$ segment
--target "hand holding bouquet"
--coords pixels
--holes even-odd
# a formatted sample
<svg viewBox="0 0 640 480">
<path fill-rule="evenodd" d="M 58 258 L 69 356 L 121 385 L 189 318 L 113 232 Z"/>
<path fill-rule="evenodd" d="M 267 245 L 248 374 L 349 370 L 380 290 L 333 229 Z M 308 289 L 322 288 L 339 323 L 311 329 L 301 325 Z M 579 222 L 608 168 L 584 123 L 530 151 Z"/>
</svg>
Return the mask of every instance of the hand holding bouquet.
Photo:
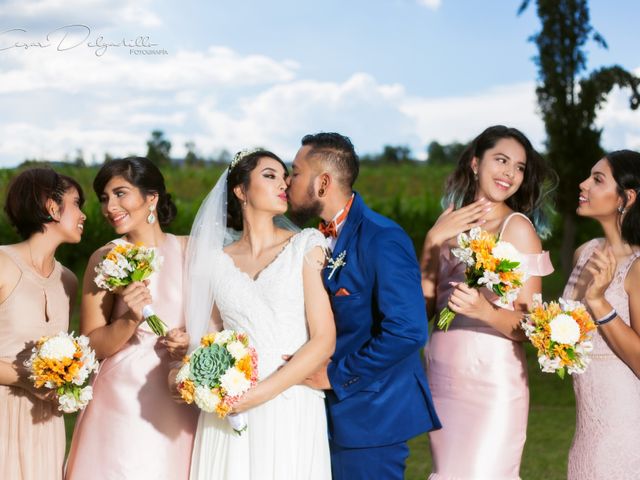
<svg viewBox="0 0 640 480">
<path fill-rule="evenodd" d="M 74 336 L 63 331 L 54 336 L 40 338 L 33 349 L 31 357 L 24 363 L 31 373 L 30 378 L 38 389 L 44 387 L 55 390 L 58 396 L 58 410 L 68 413 L 75 412 L 84 408 L 92 398 L 92 387 L 88 385 L 89 375 L 97 370 L 98 366 L 94 351 L 89 345 L 89 339 L 85 336 Z"/>
<path fill-rule="evenodd" d="M 156 255 L 155 249 L 146 247 L 140 244 L 135 245 L 128 243 L 115 246 L 94 269 L 97 274 L 94 280 L 98 287 L 112 292 L 138 281 L 143 281 L 160 268 L 163 259 Z M 164 336 L 167 331 L 167 326 L 154 312 L 150 304 L 143 308 L 143 315 L 152 331 L 159 336 Z"/>
<path fill-rule="evenodd" d="M 525 279 L 526 273 L 522 267 L 522 256 L 512 244 L 500 240 L 495 236 L 483 230 L 478 226 L 470 230 L 469 235 L 462 233 L 457 237 L 458 248 L 453 248 L 450 252 L 467 266 L 465 273 L 465 283 L 472 288 L 486 287 L 500 297 L 500 302 L 506 305 L 512 302 L 516 299 Z M 446 331 L 455 317 L 455 313 L 446 306 L 440 313 L 437 327 Z"/>
<path fill-rule="evenodd" d="M 224 330 L 220 332 L 208 334 L 202 337 L 200 346 L 184 359 L 183 364 L 176 377 L 178 391 L 183 399 L 190 404 L 194 402 L 203 411 L 216 413 L 221 418 L 227 417 L 233 429 L 239 434 L 245 430 L 247 426 L 244 414 L 227 416 L 238 399 L 257 383 L 258 375 L 256 350 L 248 344 L 248 335 L 230 330 Z"/>
<path fill-rule="evenodd" d="M 538 351 L 538 359 L 542 372 L 556 373 L 560 378 L 564 378 L 565 369 L 571 374 L 579 374 L 584 372 L 590 360 L 588 354 L 593 348 L 591 337 L 596 326 L 583 304 L 579 302 L 566 300 L 560 298 L 557 302 L 543 303 L 539 294 L 534 296 L 533 306 L 529 314 L 522 320 L 521 325 L 526 335 Z"/>
</svg>

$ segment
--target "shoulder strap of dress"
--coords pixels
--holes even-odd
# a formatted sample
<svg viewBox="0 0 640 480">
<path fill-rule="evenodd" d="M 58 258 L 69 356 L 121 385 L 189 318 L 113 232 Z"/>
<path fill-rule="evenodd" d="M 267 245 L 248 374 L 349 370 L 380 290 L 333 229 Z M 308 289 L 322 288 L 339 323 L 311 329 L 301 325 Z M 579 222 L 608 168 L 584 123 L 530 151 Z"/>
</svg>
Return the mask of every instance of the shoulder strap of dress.
<svg viewBox="0 0 640 480">
<path fill-rule="evenodd" d="M 527 220 L 528 222 L 532 224 L 531 220 L 525 215 L 523 213 L 517 212 L 513 212 L 506 217 L 502 224 L 500 231 L 499 237 L 503 237 L 502 236 L 507 225 L 511 219 L 515 216 L 521 216 Z"/>
<path fill-rule="evenodd" d="M 21 272 L 25 272 L 24 263 L 22 260 L 16 253 L 12 251 L 12 249 L 7 247 L 7 246 L 2 245 L 1 247 L 0 245 L 0 251 L 1 251 L 7 255 L 13 262 Z"/>
<path fill-rule="evenodd" d="M 633 264 L 635 260 L 637 260 L 640 256 L 640 252 L 637 252 L 633 254 L 629 256 L 629 257 L 619 270 L 619 274 L 620 274 L 622 279 L 626 278 L 627 275 L 629 270 Z"/>
</svg>

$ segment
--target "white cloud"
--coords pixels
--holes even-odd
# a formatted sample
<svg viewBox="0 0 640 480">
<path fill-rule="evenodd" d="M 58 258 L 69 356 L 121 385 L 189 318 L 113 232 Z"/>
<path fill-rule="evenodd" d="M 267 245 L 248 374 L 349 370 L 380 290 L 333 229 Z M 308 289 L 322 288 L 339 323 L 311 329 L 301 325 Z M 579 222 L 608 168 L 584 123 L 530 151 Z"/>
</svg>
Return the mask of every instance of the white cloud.
<svg viewBox="0 0 640 480">
<path fill-rule="evenodd" d="M 139 57 L 128 54 L 128 49 L 116 51 L 112 48 L 99 58 L 83 46 L 63 53 L 45 49 L 13 50 L 5 52 L 7 58 L 0 58 L 0 67 L 4 62 L 13 64 L 0 70 L 0 94 L 4 94 L 42 89 L 69 92 L 89 91 L 100 88 L 169 91 L 193 88 L 240 87 L 290 81 L 294 76 L 297 65 L 290 60 L 278 61 L 262 55 L 241 55 L 227 47 L 211 46 L 204 52 L 182 50 L 168 55 Z"/>
<path fill-rule="evenodd" d="M 3 21 L 3 26 L 11 28 L 24 28 L 28 25 L 28 30 L 34 32 L 48 32 L 52 29 L 73 24 L 85 24 L 92 28 L 104 28 L 112 26 L 122 27 L 134 25 L 140 27 L 157 27 L 163 24 L 160 17 L 152 11 L 153 0 L 137 0 L 134 5 L 128 0 L 8 0 L 0 4 L 0 17 Z"/>
<path fill-rule="evenodd" d="M 442 1 L 440 0 L 417 0 L 418 4 L 433 10 L 437 10 L 441 5 Z"/>
</svg>

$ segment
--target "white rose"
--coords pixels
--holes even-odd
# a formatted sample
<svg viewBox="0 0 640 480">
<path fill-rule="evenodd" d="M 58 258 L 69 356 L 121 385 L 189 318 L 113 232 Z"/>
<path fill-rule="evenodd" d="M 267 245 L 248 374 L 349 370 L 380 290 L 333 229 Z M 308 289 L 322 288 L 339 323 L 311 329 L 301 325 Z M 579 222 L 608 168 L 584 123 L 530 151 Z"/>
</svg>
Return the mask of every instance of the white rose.
<svg viewBox="0 0 640 480">
<path fill-rule="evenodd" d="M 190 365 L 189 363 L 185 363 L 180 369 L 177 374 L 176 377 L 176 382 L 178 383 L 182 382 L 186 380 L 190 377 L 191 372 L 190 369 Z"/>
<path fill-rule="evenodd" d="M 238 341 L 233 341 L 226 345 L 226 347 L 229 352 L 235 360 L 239 360 L 243 358 L 247 355 L 248 351 L 242 343 Z"/>
<path fill-rule="evenodd" d="M 511 243 L 502 241 L 498 241 L 492 250 L 492 255 L 498 259 L 502 260 L 506 260 L 512 262 L 517 262 L 522 266 L 522 256 L 520 253 Z"/>
<path fill-rule="evenodd" d="M 50 338 L 41 345 L 39 352 L 39 357 L 56 360 L 61 360 L 65 358 L 72 358 L 77 349 L 72 339 L 65 334 L 60 334 Z"/>
<path fill-rule="evenodd" d="M 564 314 L 560 314 L 550 321 L 549 325 L 551 332 L 550 337 L 552 341 L 563 344 L 574 345 L 580 338 L 580 328 L 578 324 L 570 315 Z"/>
<path fill-rule="evenodd" d="M 203 386 L 197 386 L 194 392 L 194 400 L 197 406 L 202 410 L 209 413 L 214 412 L 216 408 L 220 401 L 219 397 L 212 392 L 211 392 L 210 388 Z"/>
<path fill-rule="evenodd" d="M 251 384 L 243 372 L 234 367 L 227 370 L 227 372 L 220 377 L 220 386 L 231 396 L 235 397 L 243 394 L 250 388 Z"/>
</svg>

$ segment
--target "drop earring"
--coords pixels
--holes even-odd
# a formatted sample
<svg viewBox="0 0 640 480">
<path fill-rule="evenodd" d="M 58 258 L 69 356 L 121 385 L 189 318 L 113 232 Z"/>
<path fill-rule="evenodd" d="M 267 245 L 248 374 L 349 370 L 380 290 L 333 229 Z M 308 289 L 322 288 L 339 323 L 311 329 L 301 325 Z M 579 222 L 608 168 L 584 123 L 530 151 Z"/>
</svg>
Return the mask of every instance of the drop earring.
<svg viewBox="0 0 640 480">
<path fill-rule="evenodd" d="M 478 175 L 477 171 L 476 172 L 474 169 L 473 174 L 474 179 L 477 183 L 478 179 Z"/>
<path fill-rule="evenodd" d="M 154 212 L 156 207 L 154 206 L 156 205 L 152 204 L 149 207 L 149 212 L 150 212 L 147 218 L 147 222 L 148 224 L 152 224 L 155 222 L 156 218 L 153 212 Z"/>
</svg>

